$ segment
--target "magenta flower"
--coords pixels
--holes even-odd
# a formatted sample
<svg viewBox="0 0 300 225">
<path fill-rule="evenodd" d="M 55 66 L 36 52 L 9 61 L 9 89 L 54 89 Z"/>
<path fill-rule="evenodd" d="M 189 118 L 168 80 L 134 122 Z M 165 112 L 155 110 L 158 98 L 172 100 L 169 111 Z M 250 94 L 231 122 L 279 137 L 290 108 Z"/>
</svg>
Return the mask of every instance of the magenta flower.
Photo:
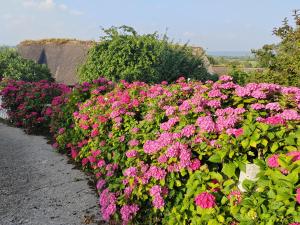
<svg viewBox="0 0 300 225">
<path fill-rule="evenodd" d="M 281 109 L 281 108 L 280 104 L 276 102 L 271 102 L 273 103 L 269 103 L 264 107 L 267 109 L 274 111 L 280 111 Z"/>
<path fill-rule="evenodd" d="M 124 176 L 126 176 L 135 177 L 137 174 L 137 168 L 135 167 L 129 167 L 131 168 L 127 168 L 124 172 Z"/>
<path fill-rule="evenodd" d="M 202 208 L 212 208 L 216 205 L 215 200 L 215 196 L 207 192 L 204 192 L 200 194 L 195 197 L 195 201 L 196 205 L 201 207 Z"/>
<path fill-rule="evenodd" d="M 272 168 L 277 168 L 281 165 L 279 165 L 279 160 L 278 162 L 279 155 L 275 154 L 274 155 L 268 158 L 267 161 L 268 166 Z"/>
<path fill-rule="evenodd" d="M 257 121 L 271 125 L 283 125 L 287 122 L 280 116 L 273 116 L 269 117 L 264 119 L 265 118 L 257 118 Z"/>
<path fill-rule="evenodd" d="M 242 128 L 237 129 L 231 128 L 230 128 L 226 130 L 226 133 L 229 135 L 235 135 L 233 136 L 238 137 L 242 135 L 244 131 L 243 130 Z"/>
<path fill-rule="evenodd" d="M 164 205 L 165 203 L 163 198 L 159 195 L 156 196 L 155 195 L 152 202 L 154 207 L 158 209 L 162 209 L 160 208 L 164 207 Z"/>
<path fill-rule="evenodd" d="M 122 224 L 127 224 L 133 217 L 139 209 L 138 205 L 134 204 L 132 205 L 125 205 L 121 207 L 120 211 L 122 219 L 124 223 Z"/>
<path fill-rule="evenodd" d="M 137 156 L 137 151 L 135 150 L 129 150 L 125 153 L 128 158 L 133 158 Z"/>
<path fill-rule="evenodd" d="M 300 188 L 298 188 L 296 192 L 296 200 L 300 205 Z"/>
<path fill-rule="evenodd" d="M 185 126 L 181 131 L 181 134 L 186 137 L 190 137 L 194 134 L 196 129 L 194 125 L 189 125 Z"/>
<path fill-rule="evenodd" d="M 227 82 L 231 81 L 234 79 L 230 76 L 226 75 L 221 75 L 219 78 L 219 80 Z"/>
<path fill-rule="evenodd" d="M 259 103 L 254 103 L 256 104 L 252 104 L 250 107 L 255 110 L 260 110 L 265 108 L 265 106 L 264 105 Z"/>
<path fill-rule="evenodd" d="M 284 110 L 280 115 L 280 117 L 281 117 L 286 120 L 300 120 L 300 115 L 296 110 L 290 109 L 286 109 L 288 110 Z"/>
<path fill-rule="evenodd" d="M 87 158 L 83 158 L 82 161 L 82 166 L 85 166 L 89 161 L 89 159 Z"/>
<path fill-rule="evenodd" d="M 210 133 L 210 132 L 214 132 L 216 128 L 216 126 L 214 122 L 211 117 L 212 116 L 206 116 L 202 117 L 199 117 L 196 122 L 196 125 L 199 126 L 202 131 Z"/>
<path fill-rule="evenodd" d="M 107 182 L 103 179 L 99 179 L 97 182 L 96 186 L 97 190 L 99 190 L 103 188 L 103 187 L 106 183 Z"/>
<path fill-rule="evenodd" d="M 128 142 L 129 147 L 130 146 L 133 147 L 139 145 L 139 141 L 135 139 L 131 140 Z"/>
<path fill-rule="evenodd" d="M 194 171 L 199 169 L 201 165 L 201 161 L 198 159 L 193 159 L 190 164 L 189 167 L 190 169 Z"/>
<path fill-rule="evenodd" d="M 99 135 L 99 133 L 98 129 L 93 129 L 91 133 L 91 137 L 95 137 Z"/>
<path fill-rule="evenodd" d="M 236 205 L 240 203 L 242 199 L 242 196 L 240 191 L 236 190 L 233 191 L 232 190 L 228 196 L 229 201 L 230 199 L 234 199 L 234 204 Z"/>
<path fill-rule="evenodd" d="M 300 151 L 294 151 L 287 153 L 288 156 L 292 156 L 293 157 L 293 161 L 297 161 L 300 160 Z"/>
</svg>

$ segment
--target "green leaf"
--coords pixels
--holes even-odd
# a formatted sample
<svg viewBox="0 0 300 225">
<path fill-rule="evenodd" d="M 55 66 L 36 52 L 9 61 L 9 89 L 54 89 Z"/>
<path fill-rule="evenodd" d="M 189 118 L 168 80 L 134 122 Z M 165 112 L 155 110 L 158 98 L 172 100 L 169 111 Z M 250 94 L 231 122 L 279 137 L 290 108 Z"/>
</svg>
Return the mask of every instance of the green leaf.
<svg viewBox="0 0 300 225">
<path fill-rule="evenodd" d="M 257 144 L 257 142 L 251 139 L 250 142 L 250 146 L 256 148 Z"/>
<path fill-rule="evenodd" d="M 217 153 L 215 153 L 215 154 L 211 156 L 208 160 L 211 162 L 216 163 L 221 163 L 222 161 L 220 155 Z"/>
<path fill-rule="evenodd" d="M 277 142 L 274 142 L 271 147 L 270 151 L 273 153 L 279 148 L 279 146 Z"/>
<path fill-rule="evenodd" d="M 264 139 L 262 139 L 261 142 L 262 145 L 267 146 L 268 144 L 268 140 Z"/>
<path fill-rule="evenodd" d="M 227 176 L 230 178 L 234 176 L 236 176 L 235 173 L 236 167 L 234 163 L 227 163 L 229 164 L 224 164 L 223 169 L 222 167 L 222 172 Z"/>
<path fill-rule="evenodd" d="M 248 139 L 244 139 L 241 143 L 242 146 L 245 150 L 247 148 L 249 144 L 249 140 Z"/>
<path fill-rule="evenodd" d="M 218 215 L 217 218 L 219 222 L 224 223 L 225 222 L 225 218 L 221 215 Z"/>
<path fill-rule="evenodd" d="M 297 151 L 297 147 L 293 146 L 285 146 L 285 148 L 289 151 Z"/>
<path fill-rule="evenodd" d="M 290 136 L 292 135 L 288 136 L 285 140 L 285 142 L 289 145 L 295 145 L 295 141 L 294 136 Z"/>
</svg>

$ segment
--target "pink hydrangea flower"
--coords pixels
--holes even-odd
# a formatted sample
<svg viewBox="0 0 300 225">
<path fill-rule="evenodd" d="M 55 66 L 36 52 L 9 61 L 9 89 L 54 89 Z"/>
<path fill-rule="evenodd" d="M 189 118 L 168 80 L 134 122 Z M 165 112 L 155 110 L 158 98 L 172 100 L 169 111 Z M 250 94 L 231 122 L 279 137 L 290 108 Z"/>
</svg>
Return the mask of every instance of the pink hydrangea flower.
<svg viewBox="0 0 300 225">
<path fill-rule="evenodd" d="M 300 189 L 299 187 L 296 191 L 296 200 L 300 205 Z"/>
<path fill-rule="evenodd" d="M 292 156 L 293 157 L 293 161 L 297 161 L 300 160 L 300 151 L 294 151 L 287 153 L 288 156 Z"/>
<path fill-rule="evenodd" d="M 255 103 L 250 106 L 250 107 L 255 110 L 260 110 L 265 108 L 266 107 L 262 104 L 258 103 Z"/>
<path fill-rule="evenodd" d="M 199 117 L 196 122 L 196 125 L 199 126 L 202 131 L 210 133 L 210 132 L 214 132 L 216 128 L 216 126 L 214 122 L 211 117 L 212 116 L 206 116 L 202 117 Z"/>
<path fill-rule="evenodd" d="M 135 134 L 139 131 L 139 128 L 135 127 L 133 128 L 132 128 L 131 132 Z"/>
<path fill-rule="evenodd" d="M 85 166 L 89 161 L 89 159 L 87 158 L 83 158 L 82 161 L 82 166 Z"/>
<path fill-rule="evenodd" d="M 173 115 L 176 109 L 175 107 L 171 106 L 166 106 L 163 108 L 165 111 L 167 116 L 169 116 Z"/>
<path fill-rule="evenodd" d="M 125 177 L 126 176 L 135 177 L 137 174 L 137 168 L 135 167 L 129 167 L 131 168 L 127 168 L 124 172 Z"/>
<path fill-rule="evenodd" d="M 135 139 L 131 140 L 128 142 L 129 147 L 130 146 L 133 147 L 139 145 L 139 141 Z"/>
<path fill-rule="evenodd" d="M 99 179 L 97 182 L 96 186 L 97 190 L 99 190 L 103 188 L 103 187 L 106 183 L 107 182 L 103 179 Z"/>
<path fill-rule="evenodd" d="M 201 161 L 198 159 L 193 159 L 190 164 L 189 167 L 190 169 L 194 171 L 199 169 L 201 165 Z"/>
<path fill-rule="evenodd" d="M 212 208 L 216 205 L 215 200 L 215 196 L 207 192 L 204 192 L 200 194 L 195 197 L 195 201 L 196 205 L 201 207 L 202 208 Z"/>
<path fill-rule="evenodd" d="M 280 116 L 271 116 L 264 119 L 265 118 L 257 118 L 257 121 L 271 125 L 283 125 L 287 122 Z"/>
<path fill-rule="evenodd" d="M 154 185 L 150 190 L 150 195 L 153 196 L 160 195 L 162 191 L 162 190 L 161 186 L 157 185 Z"/>
<path fill-rule="evenodd" d="M 139 209 L 138 205 L 134 204 L 132 205 L 125 205 L 121 207 L 120 211 L 123 222 L 124 225 L 128 223 L 133 217 Z"/>
<path fill-rule="evenodd" d="M 125 140 L 125 136 L 123 135 L 119 137 L 119 141 L 122 142 Z"/>
<path fill-rule="evenodd" d="M 60 128 L 58 131 L 59 134 L 63 134 L 65 132 L 65 128 Z"/>
<path fill-rule="evenodd" d="M 232 198 L 234 199 L 234 203 L 235 205 L 240 203 L 242 199 L 242 196 L 240 191 L 236 190 L 233 191 L 232 190 L 228 196 L 228 199 L 232 199 Z"/>
<path fill-rule="evenodd" d="M 281 109 L 281 108 L 280 104 L 276 102 L 271 102 L 273 103 L 269 103 L 264 107 L 267 109 L 274 111 L 280 111 Z"/>
<path fill-rule="evenodd" d="M 157 180 L 161 180 L 165 178 L 166 174 L 167 174 L 165 170 L 155 166 L 151 166 L 147 172 L 146 172 L 145 176 L 148 178 L 152 177 Z"/>
<path fill-rule="evenodd" d="M 165 131 L 169 131 L 178 121 L 179 123 L 179 118 L 177 117 L 173 117 L 175 118 L 171 118 L 166 122 L 162 123 L 160 126 L 161 129 Z"/>
<path fill-rule="evenodd" d="M 226 82 L 231 81 L 234 79 L 230 76 L 226 75 L 221 75 L 219 78 L 220 81 L 225 81 Z"/>
<path fill-rule="evenodd" d="M 233 136 L 238 137 L 242 135 L 243 133 L 243 129 L 241 128 L 238 129 L 230 128 L 226 130 L 226 133 L 229 135 L 235 135 Z"/>
<path fill-rule="evenodd" d="M 194 125 L 189 125 L 185 126 L 181 131 L 181 134 L 186 137 L 190 137 L 194 134 L 196 129 Z"/>
<path fill-rule="evenodd" d="M 168 157 L 164 154 L 162 155 L 158 158 L 158 162 L 161 163 L 166 163 L 168 159 Z"/>
<path fill-rule="evenodd" d="M 102 191 L 100 195 L 99 201 L 101 209 L 102 216 L 105 221 L 109 221 L 111 215 L 113 215 L 116 211 L 116 197 L 114 193 L 109 192 L 109 191 L 110 190 L 106 189 Z"/>
<path fill-rule="evenodd" d="M 151 140 L 147 140 L 144 144 L 143 148 L 145 153 L 150 154 L 152 154 L 158 152 L 162 147 L 161 143 L 160 143 L 156 141 Z"/>
<path fill-rule="evenodd" d="M 95 137 L 99 135 L 99 133 L 98 129 L 93 129 L 91 133 L 91 137 Z"/>
<path fill-rule="evenodd" d="M 102 159 L 98 161 L 97 165 L 100 169 L 101 168 L 106 164 L 104 160 Z"/>
<path fill-rule="evenodd" d="M 279 155 L 275 154 L 274 155 L 268 158 L 267 161 L 268 166 L 272 168 L 277 168 L 281 165 L 279 165 L 279 160 L 278 162 Z"/>
<path fill-rule="evenodd" d="M 287 109 L 285 110 L 280 114 L 280 118 L 281 117 L 286 120 L 300 120 L 300 114 L 295 110 L 291 109 Z"/>
<path fill-rule="evenodd" d="M 160 208 L 164 207 L 165 202 L 164 201 L 163 197 L 162 197 L 159 195 L 156 196 L 155 195 L 152 202 L 154 207 L 158 209 L 162 209 Z"/>
<path fill-rule="evenodd" d="M 125 153 L 128 158 L 132 158 L 136 157 L 138 153 L 137 152 L 136 150 L 129 150 Z"/>
</svg>

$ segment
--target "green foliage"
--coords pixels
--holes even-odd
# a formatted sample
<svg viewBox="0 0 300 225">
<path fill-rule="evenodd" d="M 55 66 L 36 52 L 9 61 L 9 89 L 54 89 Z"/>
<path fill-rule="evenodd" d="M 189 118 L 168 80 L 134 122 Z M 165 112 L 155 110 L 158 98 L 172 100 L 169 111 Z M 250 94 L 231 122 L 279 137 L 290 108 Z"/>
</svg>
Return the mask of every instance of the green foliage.
<svg viewBox="0 0 300 225">
<path fill-rule="evenodd" d="M 250 73 L 245 72 L 240 68 L 236 66 L 232 66 L 229 72 L 229 75 L 233 77 L 233 80 L 237 83 L 241 85 L 243 85 L 247 83 L 249 83 L 250 77 L 251 77 Z"/>
<path fill-rule="evenodd" d="M 284 20 L 282 26 L 273 30 L 274 35 L 281 39 L 280 43 L 276 45 L 266 45 L 261 49 L 253 51 L 261 65 L 267 68 L 266 72 L 258 76 L 254 77 L 259 82 L 272 82 L 284 85 L 296 86 L 300 87 L 300 21 L 298 11 L 295 11 L 294 18 L 295 26 L 289 25 L 286 17 Z"/>
<path fill-rule="evenodd" d="M 80 87 L 89 93 L 85 95 L 75 88 L 69 103 L 72 113 L 67 113 L 68 108 L 64 105 L 52 116 L 63 115 L 56 126 L 58 131 L 55 136 L 59 149 L 67 149 L 75 160 L 82 163 L 85 169 L 96 174 L 98 179 L 97 186 L 101 200 L 105 199 L 105 193 L 115 194 L 116 198 L 109 203 L 117 209 L 108 219 L 119 222 L 122 215 L 122 207 L 137 204 L 140 210 L 134 215 L 129 224 L 169 224 L 255 224 L 271 225 L 282 224 L 286 225 L 300 221 L 299 206 L 295 193 L 299 187 L 299 162 L 290 154 L 299 154 L 300 134 L 299 119 L 290 117 L 295 113 L 299 115 L 297 96 L 300 90 L 296 88 L 283 88 L 278 85 L 252 84 L 242 87 L 232 83 L 230 77 L 221 76 L 219 82 L 202 84 L 196 81 L 187 81 L 180 79 L 177 83 L 168 85 L 150 85 L 140 82 L 130 83 L 124 82 L 116 84 L 112 90 L 106 82 L 99 93 L 93 84 Z M 250 162 L 261 168 L 257 181 L 244 180 L 243 185 L 247 192 L 241 193 L 238 188 L 240 174 Z M 236 120 L 233 131 L 241 133 L 231 133 L 232 129 L 227 127 L 221 130 L 208 131 L 198 120 L 207 116 L 212 118 L 214 126 L 218 126 L 225 120 Z M 198 205 L 195 200 L 198 195 L 205 192 L 209 193 L 215 197 L 215 206 L 206 208 Z M 158 186 L 167 192 L 161 193 L 164 203 L 162 208 L 155 207 L 154 198 L 149 191 Z M 179 165 L 187 155 L 190 162 L 201 162 L 195 168 L 183 165 L 176 170 L 174 166 Z M 268 158 L 279 154 L 278 167 L 271 167 L 268 163 Z M 290 119 L 270 123 L 260 119 L 275 119 L 289 114 Z M 173 153 L 162 161 L 161 156 L 165 155 L 176 146 L 176 150 L 186 154 Z M 275 103 L 280 104 L 280 111 L 267 108 Z M 153 174 L 148 178 L 150 168 L 156 168 L 160 173 Z M 207 103 L 220 100 L 221 106 L 216 107 Z M 190 135 L 185 133 L 190 125 L 196 129 Z M 130 168 L 137 172 L 132 175 L 125 175 Z M 258 103 L 263 105 L 263 109 L 253 110 Z M 177 118 L 177 122 L 170 127 L 165 126 Z M 103 202 L 100 209 L 104 211 L 108 208 Z M 255 97 L 258 92 L 266 95 Z M 198 111 L 199 101 L 203 108 Z M 233 114 L 222 114 L 234 110 Z M 161 171 L 166 171 L 165 175 L 160 176 Z M 216 90 L 221 92 L 215 97 Z M 76 105 L 76 99 L 81 103 Z M 135 155 L 130 156 L 133 150 Z"/>
<path fill-rule="evenodd" d="M 143 35 L 139 35 L 132 27 L 123 26 L 118 28 L 114 27 L 104 30 L 105 34 L 95 46 L 89 50 L 87 61 L 79 69 L 80 82 L 88 81 L 89 82 L 97 78 L 102 75 L 111 80 L 116 81 L 120 80 L 133 81 L 142 81 L 150 83 L 157 83 L 164 81 L 173 82 L 180 76 L 184 76 L 192 79 L 205 80 L 209 79 L 209 75 L 203 65 L 202 56 L 198 55 L 193 55 L 192 48 L 185 45 L 183 46 L 169 42 L 167 37 L 160 38 L 157 33 Z"/>
<path fill-rule="evenodd" d="M 47 65 L 41 65 L 37 63 L 33 62 L 35 61 L 25 59 L 18 55 L 18 54 L 14 49 L 4 48 L 0 53 L 0 78 L 7 78 L 16 80 L 31 81 L 48 80 L 52 80 L 50 72 L 46 66 Z"/>
<path fill-rule="evenodd" d="M 245 68 L 250 68 L 257 67 L 258 65 L 257 59 L 256 59 L 252 56 L 208 56 L 208 61 L 209 59 L 210 64 L 220 66 L 224 66 L 228 67 L 235 66 Z"/>
</svg>

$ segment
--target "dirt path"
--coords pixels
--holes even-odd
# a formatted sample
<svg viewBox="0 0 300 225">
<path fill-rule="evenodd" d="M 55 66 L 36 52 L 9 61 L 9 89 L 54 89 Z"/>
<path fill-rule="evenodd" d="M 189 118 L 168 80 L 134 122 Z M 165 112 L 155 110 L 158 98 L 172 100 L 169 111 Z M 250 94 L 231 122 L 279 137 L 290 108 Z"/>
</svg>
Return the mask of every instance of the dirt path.
<svg viewBox="0 0 300 225">
<path fill-rule="evenodd" d="M 16 225 L 20 224 L 33 225 L 66 225 L 95 224 L 95 222 L 89 223 L 89 218 L 95 216 L 98 221 L 100 217 L 98 210 L 96 193 L 88 186 L 87 176 L 81 171 L 74 169 L 72 164 L 68 164 L 68 159 L 64 156 L 55 152 L 43 137 L 37 136 L 29 136 L 19 129 L 10 127 L 0 123 L 0 225 Z"/>
</svg>

